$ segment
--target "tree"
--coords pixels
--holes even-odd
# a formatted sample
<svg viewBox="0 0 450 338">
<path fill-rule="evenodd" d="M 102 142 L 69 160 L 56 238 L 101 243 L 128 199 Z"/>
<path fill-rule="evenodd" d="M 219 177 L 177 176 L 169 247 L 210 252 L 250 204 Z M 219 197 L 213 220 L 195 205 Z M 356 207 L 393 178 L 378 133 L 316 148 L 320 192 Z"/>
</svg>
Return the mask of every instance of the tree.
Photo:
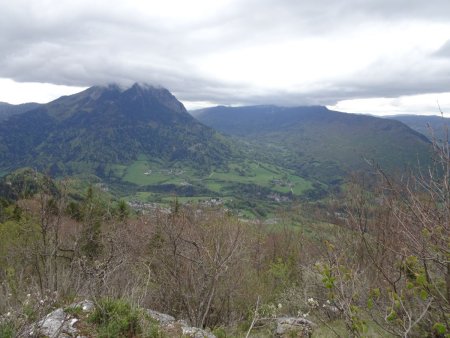
<svg viewBox="0 0 450 338">
<path fill-rule="evenodd" d="M 166 305 L 171 311 L 188 318 L 194 326 L 202 327 L 213 324 L 214 316 L 224 315 L 235 293 L 241 277 L 240 265 L 246 249 L 245 244 L 245 234 L 239 221 L 227 216 L 216 217 L 211 214 L 196 215 L 180 208 L 177 212 L 168 215 L 160 214 L 155 232 L 152 238 L 151 249 L 152 267 L 156 284 L 162 286 L 159 290 L 161 298 Z"/>
<path fill-rule="evenodd" d="M 372 278 L 371 288 L 368 292 L 369 312 L 374 320 L 391 333 L 402 336 L 418 335 L 432 332 L 439 336 L 450 332 L 450 155 L 448 142 L 440 143 L 433 141 L 434 166 L 427 170 L 417 171 L 396 180 L 387 176 L 381 169 L 377 168 L 377 186 L 369 192 L 364 188 L 357 187 L 350 190 L 347 207 L 348 223 L 351 229 L 359 233 L 361 253 L 360 259 L 369 264 Z"/>
</svg>

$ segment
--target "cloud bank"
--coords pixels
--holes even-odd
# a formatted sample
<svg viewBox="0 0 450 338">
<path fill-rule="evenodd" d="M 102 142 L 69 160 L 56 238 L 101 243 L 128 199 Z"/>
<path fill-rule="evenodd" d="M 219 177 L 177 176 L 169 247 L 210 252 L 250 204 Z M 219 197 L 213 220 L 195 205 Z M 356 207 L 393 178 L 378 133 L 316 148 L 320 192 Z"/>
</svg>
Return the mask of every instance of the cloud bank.
<svg viewBox="0 0 450 338">
<path fill-rule="evenodd" d="M 450 2 L 446 0 L 425 1 L 421 0 L 350 0 L 343 2 L 331 0 L 300 1 L 294 0 L 168 0 L 164 1 L 142 0 L 119 1 L 115 0 L 52 0 L 34 1 L 18 0 L 10 1 L 0 0 L 0 51 L 0 77 L 20 82 L 39 82 L 82 87 L 113 82 L 127 84 L 138 81 L 166 87 L 184 101 L 199 101 L 220 104 L 277 104 L 290 105 L 313 104 L 333 105 L 344 100 L 450 92 Z"/>
</svg>

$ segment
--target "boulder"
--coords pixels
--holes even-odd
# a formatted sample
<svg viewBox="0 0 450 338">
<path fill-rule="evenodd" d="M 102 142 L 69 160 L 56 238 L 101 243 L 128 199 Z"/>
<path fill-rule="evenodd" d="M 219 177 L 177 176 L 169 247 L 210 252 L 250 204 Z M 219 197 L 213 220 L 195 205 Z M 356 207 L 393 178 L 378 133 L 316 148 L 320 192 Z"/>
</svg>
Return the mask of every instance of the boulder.
<svg viewBox="0 0 450 338">
<path fill-rule="evenodd" d="M 18 336 L 21 338 L 42 337 L 55 338 L 87 338 L 80 335 L 76 325 L 80 320 L 73 315 L 72 309 L 81 309 L 82 312 L 89 313 L 94 310 L 95 304 L 89 300 L 85 300 L 80 302 L 71 304 L 66 309 L 59 308 L 48 314 L 44 318 L 28 327 L 23 333 Z M 181 336 L 195 338 L 216 338 L 216 336 L 205 330 L 198 328 L 189 326 L 184 320 L 177 320 L 170 315 L 151 310 L 145 310 L 151 318 L 157 321 L 163 331 L 170 337 L 177 337 Z"/>
<path fill-rule="evenodd" d="M 89 300 L 83 300 L 83 301 L 76 303 L 70 305 L 69 308 L 81 308 L 83 312 L 89 313 L 93 311 L 95 307 L 95 303 Z"/>
<path fill-rule="evenodd" d="M 79 320 L 61 308 L 58 308 L 44 317 L 44 318 L 28 327 L 19 337 L 23 338 L 30 337 L 42 336 L 50 338 L 69 338 L 71 337 L 84 338 L 77 335 L 78 331 L 75 325 Z M 82 311 L 88 313 L 93 311 L 94 307 L 94 302 L 87 300 L 72 304 L 67 308 L 81 308 Z"/>
<path fill-rule="evenodd" d="M 314 323 L 304 318 L 300 317 L 284 317 L 276 319 L 276 324 L 275 337 L 311 337 L 313 329 L 315 325 Z"/>
<path fill-rule="evenodd" d="M 76 336 L 77 330 L 74 325 L 78 322 L 79 319 L 73 318 L 69 315 L 61 308 L 59 308 L 45 316 L 44 318 L 33 325 L 21 336 L 24 337 L 30 337 L 43 336 L 51 338 L 67 338 Z"/>
<path fill-rule="evenodd" d="M 166 326 L 174 323 L 175 322 L 175 318 L 174 317 L 167 314 L 166 314 L 151 310 L 146 310 L 148 314 L 151 318 L 155 320 L 161 325 Z"/>
<path fill-rule="evenodd" d="M 186 326 L 182 326 L 182 335 L 187 337 L 196 338 L 216 338 L 216 336 L 210 332 L 209 332 L 205 330 L 194 327 Z"/>
</svg>

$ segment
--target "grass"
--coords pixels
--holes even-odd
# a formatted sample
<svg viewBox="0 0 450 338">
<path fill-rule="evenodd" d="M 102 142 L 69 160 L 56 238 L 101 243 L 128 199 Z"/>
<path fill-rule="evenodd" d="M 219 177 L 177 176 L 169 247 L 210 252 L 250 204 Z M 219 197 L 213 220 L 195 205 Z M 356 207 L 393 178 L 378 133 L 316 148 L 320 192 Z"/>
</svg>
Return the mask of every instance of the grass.
<svg viewBox="0 0 450 338">
<path fill-rule="evenodd" d="M 228 196 L 233 195 L 240 196 L 239 185 L 251 185 L 261 187 L 277 193 L 301 196 L 304 192 L 313 187 L 311 182 L 297 175 L 292 171 L 275 165 L 248 160 L 231 162 L 226 169 L 216 169 L 208 173 L 200 173 L 189 167 L 181 167 L 176 164 L 169 166 L 141 157 L 128 166 L 119 165 L 113 166 L 112 172 L 125 183 L 131 183 L 141 187 L 147 186 L 170 185 L 181 187 L 187 185 L 209 190 L 213 196 Z M 136 199 L 146 202 L 158 200 L 158 194 L 139 191 L 126 199 Z M 211 198 L 203 193 L 203 196 L 190 196 L 185 201 L 197 201 L 203 198 Z M 159 199 L 165 196 L 159 195 Z"/>
<path fill-rule="evenodd" d="M 163 163 L 141 156 L 128 166 L 118 165 L 112 166 L 112 174 L 125 185 L 134 184 L 133 188 L 128 191 L 123 191 L 122 198 L 129 201 L 140 201 L 146 203 L 153 203 L 170 204 L 174 197 L 170 191 L 174 191 L 180 203 L 200 202 L 214 198 L 220 198 L 224 200 L 226 207 L 244 214 L 246 218 L 266 218 L 282 204 L 292 201 L 314 188 L 315 183 L 298 175 L 292 170 L 262 161 L 250 160 L 232 161 L 228 163 L 226 167 L 214 168 L 208 172 L 200 172 L 187 165 L 183 166 L 179 163 Z"/>
<path fill-rule="evenodd" d="M 142 186 L 148 185 L 171 184 L 180 185 L 186 183 L 195 175 L 192 169 L 165 168 L 157 163 L 153 163 L 145 160 L 137 160 L 125 169 L 123 179 L 124 181 Z"/>
<path fill-rule="evenodd" d="M 140 317 L 138 310 L 132 308 L 130 304 L 122 300 L 116 299 L 104 299 L 100 300 L 91 316 L 89 317 L 89 321 L 97 326 L 98 337 L 126 337 L 135 336 L 142 331 L 141 330 L 139 317 Z"/>
<path fill-rule="evenodd" d="M 297 195 L 312 187 L 312 183 L 288 170 L 273 165 L 250 161 L 244 161 L 241 163 L 234 162 L 230 164 L 227 171 L 219 170 L 215 170 L 205 176 L 200 175 L 190 168 L 165 167 L 158 163 L 151 162 L 146 160 L 137 160 L 127 167 L 121 166 L 115 166 L 113 172 L 122 174 L 123 181 L 142 186 L 164 184 L 173 184 L 177 185 L 186 184 L 197 184 L 204 183 L 211 191 L 220 192 L 224 186 L 235 183 L 248 184 L 253 184 L 272 189 L 279 192 L 286 193 L 292 192 Z"/>
<path fill-rule="evenodd" d="M 12 338 L 16 336 L 15 331 L 14 325 L 12 323 L 8 322 L 2 322 L 4 323 L 0 323 L 0 337 L 3 338 Z"/>
<path fill-rule="evenodd" d="M 342 337 L 348 336 L 348 333 L 345 328 L 345 324 L 343 320 L 334 320 L 336 321 L 326 323 L 327 325 L 323 324 L 319 325 L 313 332 L 312 337 L 315 338 L 333 338 L 337 337 L 336 333 L 337 333 Z M 367 321 L 367 332 L 363 333 L 363 337 L 369 337 L 373 338 L 378 337 L 389 338 L 393 337 L 393 336 L 384 331 L 380 328 L 373 322 Z M 331 327 L 337 332 L 335 333 L 328 327 Z"/>
<path fill-rule="evenodd" d="M 299 176 L 294 175 L 291 171 L 269 164 L 252 161 L 245 161 L 238 163 L 231 163 L 227 171 L 213 171 L 204 181 L 209 189 L 218 192 L 222 192 L 223 188 L 231 184 L 252 184 L 271 189 L 276 192 L 285 193 L 292 193 L 296 195 L 300 195 L 304 192 L 312 187 L 312 183 Z"/>
<path fill-rule="evenodd" d="M 210 190 L 218 193 L 222 190 L 224 186 L 224 182 L 223 181 L 209 180 L 205 182 L 206 187 Z"/>
</svg>

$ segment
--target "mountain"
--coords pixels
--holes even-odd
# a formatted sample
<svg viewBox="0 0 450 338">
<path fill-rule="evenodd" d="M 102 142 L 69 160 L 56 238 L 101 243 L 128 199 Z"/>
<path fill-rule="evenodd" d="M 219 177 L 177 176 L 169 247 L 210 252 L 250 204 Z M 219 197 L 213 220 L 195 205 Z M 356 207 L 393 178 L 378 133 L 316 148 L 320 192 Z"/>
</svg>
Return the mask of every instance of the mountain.
<svg viewBox="0 0 450 338">
<path fill-rule="evenodd" d="M 112 165 L 130 163 L 140 158 L 144 158 L 167 163 L 184 162 L 199 170 L 207 170 L 212 166 L 221 166 L 231 150 L 218 133 L 194 119 L 177 99 L 167 89 L 138 84 L 127 88 L 122 88 L 116 85 L 96 86 L 74 95 L 66 96 L 19 115 L 15 115 L 0 124 L 0 171 L 6 172 L 19 167 L 30 166 L 56 174 L 68 174 L 91 171 L 100 176 L 111 176 Z"/>
<path fill-rule="evenodd" d="M 369 168 L 367 161 L 373 161 L 389 171 L 399 171 L 408 166 L 416 166 L 419 160 L 421 164 L 428 164 L 430 143 L 426 137 L 398 121 L 362 115 L 351 114 L 333 111 L 321 106 L 295 107 L 261 106 L 233 107 L 218 106 L 192 112 L 201 122 L 224 133 L 237 136 L 262 147 L 259 151 L 266 151 L 280 163 L 294 169 L 302 175 L 315 177 L 329 183 L 355 170 L 365 170 Z"/>
<path fill-rule="evenodd" d="M 450 123 L 450 118 L 445 118 L 441 116 L 431 115 L 433 116 L 417 115 L 394 115 L 392 116 L 388 116 L 385 118 L 393 119 L 401 122 L 407 125 L 414 130 L 415 130 L 426 136 L 430 139 L 434 138 L 439 141 L 448 140 L 447 134 Z"/>
<path fill-rule="evenodd" d="M 212 203 L 226 203 L 231 207 L 237 204 L 261 215 L 274 203 L 302 198 L 322 198 L 333 186 L 339 186 L 351 171 L 368 169 L 366 159 L 375 161 L 388 170 L 404 170 L 407 165 L 427 162 L 430 143 L 427 138 L 398 121 L 331 111 L 321 106 L 288 108 L 273 106 L 231 107 L 216 107 L 195 112 L 197 119 L 187 112 L 183 105 L 167 89 L 140 84 L 125 88 L 114 85 L 95 86 L 77 94 L 63 97 L 0 122 L 0 176 L 19 168 L 30 167 L 58 176 L 81 174 L 97 181 L 102 187 L 140 201 L 154 202 L 167 201 L 168 196 L 201 197 Z"/>
<path fill-rule="evenodd" d="M 0 121 L 5 120 L 11 116 L 18 114 L 21 114 L 25 112 L 36 108 L 40 106 L 40 104 L 36 103 L 26 103 L 17 105 L 7 104 L 9 103 L 0 102 Z"/>
</svg>

